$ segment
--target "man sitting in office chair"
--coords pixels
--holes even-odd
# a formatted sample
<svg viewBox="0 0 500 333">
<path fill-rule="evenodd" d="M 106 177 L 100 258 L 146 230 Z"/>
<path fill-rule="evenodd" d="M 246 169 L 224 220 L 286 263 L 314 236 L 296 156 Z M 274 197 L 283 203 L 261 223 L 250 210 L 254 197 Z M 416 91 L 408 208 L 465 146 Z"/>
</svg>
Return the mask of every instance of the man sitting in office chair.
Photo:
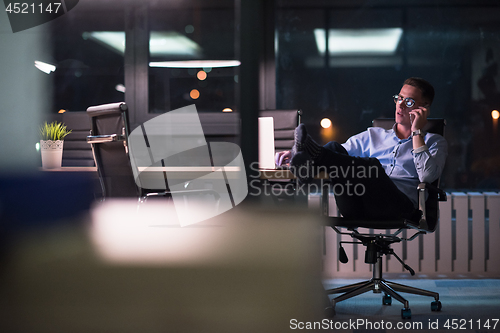
<svg viewBox="0 0 500 333">
<path fill-rule="evenodd" d="M 434 87 L 422 78 L 412 77 L 405 80 L 399 93 L 393 97 L 396 105 L 395 116 L 395 125 L 389 130 L 376 127 L 372 127 L 361 133 L 351 137 L 343 145 L 332 141 L 323 146 L 318 145 L 307 133 L 306 127 L 302 123 L 295 129 L 295 144 L 292 150 L 279 153 L 275 157 L 278 165 L 289 163 L 292 170 L 301 182 L 309 182 L 317 172 L 327 170 L 331 180 L 338 208 L 344 217 L 355 219 L 393 219 L 406 218 L 417 222 L 421 213 L 417 208 L 418 201 L 416 188 L 419 182 L 432 182 L 439 178 L 444 167 L 447 151 L 447 141 L 440 135 L 423 132 L 434 96 Z"/>
</svg>

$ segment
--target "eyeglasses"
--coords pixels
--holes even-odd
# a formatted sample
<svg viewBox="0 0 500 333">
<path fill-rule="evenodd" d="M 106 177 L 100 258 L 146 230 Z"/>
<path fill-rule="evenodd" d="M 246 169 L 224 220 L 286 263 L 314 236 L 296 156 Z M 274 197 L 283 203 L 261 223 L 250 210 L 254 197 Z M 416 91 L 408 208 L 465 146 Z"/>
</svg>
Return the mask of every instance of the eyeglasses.
<svg viewBox="0 0 500 333">
<path fill-rule="evenodd" d="M 411 98 L 404 98 L 398 95 L 394 95 L 393 97 L 396 104 L 400 104 L 403 102 L 406 107 L 411 107 L 415 105 L 415 100 Z"/>
</svg>

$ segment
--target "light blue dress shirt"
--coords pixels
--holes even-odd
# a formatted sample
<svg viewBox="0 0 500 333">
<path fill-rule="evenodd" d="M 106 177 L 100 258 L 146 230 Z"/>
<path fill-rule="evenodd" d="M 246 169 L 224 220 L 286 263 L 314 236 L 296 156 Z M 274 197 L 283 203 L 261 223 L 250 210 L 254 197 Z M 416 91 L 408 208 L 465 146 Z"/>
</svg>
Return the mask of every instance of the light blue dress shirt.
<svg viewBox="0 0 500 333">
<path fill-rule="evenodd" d="M 410 198 L 417 208 L 418 198 L 417 187 L 420 182 L 432 182 L 439 178 L 443 170 L 447 154 L 447 142 L 441 135 L 429 133 L 425 133 L 424 139 L 425 145 L 417 149 L 413 150 L 413 143 L 411 138 L 399 139 L 395 132 L 395 127 L 389 130 L 378 127 L 370 127 L 365 131 L 349 138 L 342 146 L 346 149 L 350 156 L 363 157 L 369 157 L 378 158 L 386 173 L 400 190 Z"/>
</svg>

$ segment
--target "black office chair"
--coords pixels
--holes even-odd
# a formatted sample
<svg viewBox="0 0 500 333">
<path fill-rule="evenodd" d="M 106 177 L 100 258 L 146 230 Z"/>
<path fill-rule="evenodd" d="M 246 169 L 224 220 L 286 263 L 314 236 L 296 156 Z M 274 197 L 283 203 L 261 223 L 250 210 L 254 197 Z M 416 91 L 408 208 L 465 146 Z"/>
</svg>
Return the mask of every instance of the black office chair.
<svg viewBox="0 0 500 333">
<path fill-rule="evenodd" d="M 87 142 L 91 144 L 95 162 L 97 169 L 102 190 L 102 195 L 103 199 L 111 197 L 138 197 L 140 202 L 144 201 L 148 198 L 162 196 L 170 198 L 172 193 L 168 188 L 168 184 L 165 178 L 163 188 L 158 189 L 144 187 L 138 174 L 137 166 L 132 165 L 129 154 L 129 124 L 127 115 L 128 111 L 127 104 L 122 102 L 89 107 L 87 113 L 91 121 L 91 127 L 90 134 L 87 138 Z M 220 200 L 220 196 L 217 191 L 209 189 L 193 189 L 184 191 L 175 191 L 176 194 L 199 195 L 210 194 L 214 196 L 216 200 Z"/>
<path fill-rule="evenodd" d="M 87 142 L 91 144 L 93 154 L 101 185 L 102 193 L 102 198 L 115 197 L 137 197 L 142 196 L 140 189 L 135 182 L 128 154 L 128 141 L 129 125 L 127 117 L 127 105 L 124 103 L 114 103 L 89 107 L 86 114 L 90 117 L 91 125 L 90 135 L 87 138 Z"/>
<path fill-rule="evenodd" d="M 410 303 L 397 292 L 402 292 L 432 297 L 436 300 L 431 303 L 431 311 L 440 311 L 442 306 L 439 300 L 439 293 L 420 289 L 385 280 L 382 276 L 382 256 L 390 254 L 396 258 L 411 275 L 415 275 L 415 271 L 400 259 L 390 246 L 394 243 L 413 240 L 419 236 L 436 230 L 438 221 L 439 201 L 447 201 L 446 193 L 437 187 L 439 183 L 439 179 L 432 184 L 426 183 L 420 183 L 417 189 L 418 193 L 419 209 L 423 212 L 420 221 L 416 222 L 404 219 L 391 221 L 359 220 L 353 220 L 341 217 L 328 217 L 329 225 L 339 234 L 348 235 L 358 241 L 350 242 L 340 242 L 339 253 L 339 261 L 346 264 L 348 259 L 341 243 L 354 243 L 366 246 L 365 257 L 365 263 L 372 265 L 373 277 L 369 280 L 337 288 L 331 289 L 326 291 L 328 295 L 333 294 L 344 293 L 332 300 L 332 308 L 326 308 L 330 316 L 335 314 L 335 304 L 345 300 L 369 291 L 376 293 L 385 292 L 382 301 L 383 305 L 390 305 L 393 297 L 404 305 L 401 313 L 402 319 L 411 319 Z M 445 119 L 429 119 L 424 131 L 444 135 Z M 373 120 L 373 126 L 389 129 L 394 125 L 394 119 L 385 118 Z M 357 228 L 364 228 L 381 230 L 397 229 L 397 231 L 391 234 L 372 232 L 364 233 L 358 232 Z M 413 230 L 414 234 L 407 238 L 402 236 L 404 230 Z M 348 229 L 342 233 L 341 228 Z"/>
</svg>

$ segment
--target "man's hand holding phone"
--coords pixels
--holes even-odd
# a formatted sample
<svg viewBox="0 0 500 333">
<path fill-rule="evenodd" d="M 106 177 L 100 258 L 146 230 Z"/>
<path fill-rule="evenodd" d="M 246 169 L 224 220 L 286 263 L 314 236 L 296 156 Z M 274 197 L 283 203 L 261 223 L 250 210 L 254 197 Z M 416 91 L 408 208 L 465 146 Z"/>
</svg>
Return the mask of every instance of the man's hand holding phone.
<svg viewBox="0 0 500 333">
<path fill-rule="evenodd" d="M 425 106 L 419 107 L 412 110 L 409 113 L 411 125 L 411 130 L 414 131 L 423 129 L 427 122 L 427 118 L 429 113 L 429 106 L 427 105 Z"/>
</svg>

